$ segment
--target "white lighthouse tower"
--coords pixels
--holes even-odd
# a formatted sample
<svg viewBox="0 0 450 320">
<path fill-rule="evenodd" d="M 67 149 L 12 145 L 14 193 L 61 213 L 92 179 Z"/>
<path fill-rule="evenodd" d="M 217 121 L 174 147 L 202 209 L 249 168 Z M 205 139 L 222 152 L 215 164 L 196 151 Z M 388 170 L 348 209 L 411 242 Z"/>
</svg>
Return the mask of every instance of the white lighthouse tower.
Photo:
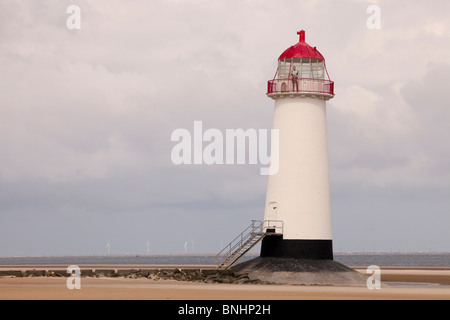
<svg viewBox="0 0 450 320">
<path fill-rule="evenodd" d="M 327 146 L 326 101 L 334 97 L 334 83 L 330 80 L 322 54 L 315 48 L 305 43 L 305 31 L 298 32 L 300 37 L 299 42 L 285 50 L 278 59 L 278 66 L 274 78 L 268 82 L 267 96 L 275 100 L 273 127 L 279 131 L 278 147 L 279 155 L 271 159 L 278 159 L 278 163 L 272 163 L 278 172 L 269 176 L 265 204 L 264 221 L 253 220 L 251 225 L 218 254 L 218 268 L 232 268 L 235 272 L 248 274 L 248 278 L 282 284 L 366 286 L 366 276 L 338 262 L 333 260 L 332 235 L 330 207 L 330 190 Z M 259 257 L 233 265 L 241 256 L 262 239 L 261 248 Z"/>
<path fill-rule="evenodd" d="M 326 101 L 334 97 L 334 84 L 329 78 L 324 58 L 318 50 L 305 42 L 305 31 L 298 32 L 300 37 L 299 42 L 285 50 L 278 59 L 278 67 L 274 79 L 268 82 L 267 96 L 275 100 L 273 128 L 279 130 L 279 169 L 276 174 L 269 176 L 264 217 L 267 226 L 277 225 L 281 234 L 265 237 L 262 242 L 261 257 L 276 257 L 333 260 L 331 219 L 330 210 L 330 194 L 327 143 Z"/>
</svg>

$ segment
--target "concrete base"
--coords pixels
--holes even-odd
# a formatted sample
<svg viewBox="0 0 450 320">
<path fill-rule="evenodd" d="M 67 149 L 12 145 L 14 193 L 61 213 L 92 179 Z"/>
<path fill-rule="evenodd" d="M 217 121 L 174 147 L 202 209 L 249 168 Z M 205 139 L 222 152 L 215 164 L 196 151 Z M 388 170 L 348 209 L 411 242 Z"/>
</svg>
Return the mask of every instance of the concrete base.
<svg viewBox="0 0 450 320">
<path fill-rule="evenodd" d="M 342 264 L 332 260 L 315 260 L 273 257 L 260 257 L 235 265 L 230 269 L 237 273 L 247 273 L 250 279 L 279 284 L 312 285 L 335 286 L 357 286 L 365 287 L 368 277 Z"/>
</svg>

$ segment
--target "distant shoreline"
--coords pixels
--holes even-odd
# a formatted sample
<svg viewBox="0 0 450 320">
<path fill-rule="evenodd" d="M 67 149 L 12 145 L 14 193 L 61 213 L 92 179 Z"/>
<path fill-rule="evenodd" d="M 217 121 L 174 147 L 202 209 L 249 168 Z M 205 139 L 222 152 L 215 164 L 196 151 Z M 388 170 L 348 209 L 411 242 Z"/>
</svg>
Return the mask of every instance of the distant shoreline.
<svg viewBox="0 0 450 320">
<path fill-rule="evenodd" d="M 217 264 L 216 255 L 212 254 L 191 254 L 165 254 L 121 255 L 86 255 L 82 256 L 76 255 L 54 256 L 20 256 L 0 257 L 0 267 L 13 266 L 66 266 L 70 265 L 97 266 L 120 266 L 129 267 L 134 265 L 151 266 L 158 265 L 174 267 L 175 266 L 200 266 L 215 267 Z M 412 268 L 450 268 L 450 253 L 443 252 L 441 253 L 404 253 L 377 253 L 334 253 L 334 260 L 347 266 L 351 266 L 360 268 L 375 265 L 381 267 Z M 247 261 L 255 258 L 260 255 L 252 253 L 244 256 L 238 263 Z"/>
<path fill-rule="evenodd" d="M 137 257 L 135 256 L 144 257 L 171 257 L 169 256 L 180 257 L 187 256 L 187 257 L 216 256 L 216 253 L 160 253 L 156 254 L 138 253 L 133 254 L 127 253 L 121 254 L 74 254 L 34 255 L 8 255 L 0 256 L 0 258 L 24 258 L 67 257 Z M 409 251 L 387 252 L 380 251 L 380 252 L 375 251 L 373 252 L 334 252 L 333 254 L 334 256 L 357 255 L 450 255 L 450 252 L 443 252 L 421 251 Z M 255 257 L 260 255 L 257 253 L 249 253 L 245 255 L 249 257 Z"/>
</svg>

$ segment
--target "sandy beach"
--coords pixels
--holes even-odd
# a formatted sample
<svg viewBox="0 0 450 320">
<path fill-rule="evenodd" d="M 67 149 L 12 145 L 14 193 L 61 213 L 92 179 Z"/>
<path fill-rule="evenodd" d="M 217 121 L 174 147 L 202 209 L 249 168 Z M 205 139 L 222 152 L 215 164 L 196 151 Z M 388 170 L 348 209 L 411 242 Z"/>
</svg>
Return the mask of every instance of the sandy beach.
<svg viewBox="0 0 450 320">
<path fill-rule="evenodd" d="M 0 278 L 0 300 L 7 300 L 171 300 L 335 300 L 364 300 L 371 299 L 389 300 L 393 299 L 444 300 L 450 300 L 450 269 L 422 268 L 392 268 L 383 270 L 382 276 L 383 286 L 377 290 L 370 290 L 364 287 L 273 285 L 247 284 L 216 284 L 169 280 L 160 280 L 100 277 L 81 277 L 81 289 L 75 289 L 69 290 L 66 285 L 67 278 L 59 277 L 16 277 L 6 276 Z M 364 269 L 354 269 L 364 273 Z"/>
<path fill-rule="evenodd" d="M 80 290 L 67 290 L 65 279 L 57 278 L 39 277 L 41 278 L 0 278 L 0 300 L 7 300 L 141 300 L 274 300 L 353 300 L 378 299 L 382 300 L 393 299 L 446 300 L 450 299 L 450 288 L 428 287 L 413 286 L 409 287 L 383 287 L 377 291 L 359 287 L 332 287 L 310 286 L 270 285 L 248 285 L 192 283 L 169 280 L 155 281 L 143 279 L 108 278 L 83 278 Z"/>
</svg>

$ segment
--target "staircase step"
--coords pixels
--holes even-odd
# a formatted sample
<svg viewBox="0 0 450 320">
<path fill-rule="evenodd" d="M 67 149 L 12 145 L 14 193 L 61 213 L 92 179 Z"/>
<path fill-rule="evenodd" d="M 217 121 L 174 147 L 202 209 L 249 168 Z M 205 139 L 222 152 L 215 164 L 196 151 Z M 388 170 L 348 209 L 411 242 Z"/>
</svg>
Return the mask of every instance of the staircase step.
<svg viewBox="0 0 450 320">
<path fill-rule="evenodd" d="M 263 232 L 264 228 L 269 228 L 269 225 L 271 230 L 282 231 L 282 221 L 271 220 L 261 221 L 252 220 L 252 224 L 248 227 L 232 241 L 217 255 L 218 266 L 217 267 L 218 269 L 223 268 L 228 269 L 235 263 L 245 254 L 258 243 L 267 235 L 271 235 L 275 233 L 267 233 Z"/>
</svg>

